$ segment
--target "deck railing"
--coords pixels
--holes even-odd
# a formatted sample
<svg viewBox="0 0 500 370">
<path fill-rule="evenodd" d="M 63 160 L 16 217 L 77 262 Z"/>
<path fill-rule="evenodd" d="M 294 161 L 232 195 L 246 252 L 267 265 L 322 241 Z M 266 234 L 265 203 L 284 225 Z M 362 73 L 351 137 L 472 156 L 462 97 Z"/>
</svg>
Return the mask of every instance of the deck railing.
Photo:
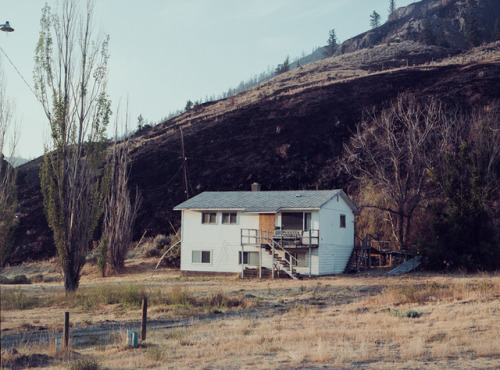
<svg viewBox="0 0 500 370">
<path fill-rule="evenodd" d="M 270 239 L 284 247 L 288 247 L 291 248 L 300 246 L 305 247 L 312 246 L 317 247 L 319 244 L 319 230 L 287 230 L 277 229 L 273 231 L 269 231 L 256 229 L 241 229 L 241 245 L 255 245 L 270 244 Z"/>
</svg>

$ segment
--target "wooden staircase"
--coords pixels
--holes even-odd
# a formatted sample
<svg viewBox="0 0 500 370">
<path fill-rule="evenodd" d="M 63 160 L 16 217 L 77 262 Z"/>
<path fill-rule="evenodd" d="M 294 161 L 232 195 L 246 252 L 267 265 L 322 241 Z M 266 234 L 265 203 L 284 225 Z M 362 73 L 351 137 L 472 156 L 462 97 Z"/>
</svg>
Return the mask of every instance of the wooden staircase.
<svg viewBox="0 0 500 370">
<path fill-rule="evenodd" d="M 290 253 L 287 252 L 278 244 L 271 240 L 272 241 L 262 245 L 263 250 L 273 257 L 273 266 L 279 277 L 279 271 L 283 271 L 290 277 L 295 280 L 299 280 L 302 279 L 302 275 L 297 272 L 293 270 L 293 266 L 290 263 L 282 254 L 278 252 L 278 249 L 282 250 L 285 256 Z M 293 256 L 290 255 L 290 260 L 293 260 Z M 274 243 L 274 248 L 271 243 Z M 275 254 L 273 256 L 273 249 Z"/>
<path fill-rule="evenodd" d="M 371 237 L 368 233 L 362 242 L 361 246 L 355 246 L 348 261 L 344 270 L 344 273 L 360 272 L 362 266 L 364 270 L 371 268 Z"/>
<path fill-rule="evenodd" d="M 244 278 L 257 279 L 259 278 L 259 268 L 245 267 L 244 274 Z M 268 268 L 264 267 L 262 267 L 261 272 L 261 277 L 264 279 L 271 279 L 272 277 L 272 270 Z M 282 270 L 275 270 L 274 275 L 275 278 L 290 278 L 289 275 Z"/>
</svg>

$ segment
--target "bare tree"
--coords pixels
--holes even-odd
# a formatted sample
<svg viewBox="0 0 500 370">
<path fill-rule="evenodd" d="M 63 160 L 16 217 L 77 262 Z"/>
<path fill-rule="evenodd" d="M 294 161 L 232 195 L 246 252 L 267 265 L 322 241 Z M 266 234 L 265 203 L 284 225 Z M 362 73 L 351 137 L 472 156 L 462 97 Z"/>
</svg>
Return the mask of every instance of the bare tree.
<svg viewBox="0 0 500 370">
<path fill-rule="evenodd" d="M 115 131 L 115 141 L 111 152 L 110 167 L 110 188 L 106 199 L 103 228 L 103 233 L 100 245 L 100 248 L 105 248 L 105 252 L 101 250 L 101 254 L 106 255 L 106 260 L 114 271 L 118 272 L 123 268 L 126 255 L 132 240 L 133 232 L 133 226 L 140 203 L 140 196 L 137 189 L 135 193 L 134 202 L 131 201 L 128 186 L 130 160 L 129 157 L 129 142 L 127 138 L 121 143 L 117 143 L 117 128 L 118 124 L 116 124 Z M 101 267 L 104 276 L 106 262 Z"/>
<path fill-rule="evenodd" d="M 42 11 L 40 37 L 36 48 L 34 76 L 36 93 L 43 106 L 50 125 L 51 144 L 47 146 L 43 164 L 40 171 L 41 185 L 47 221 L 53 232 L 54 240 L 65 279 L 64 284 L 67 293 L 78 289 L 81 272 L 93 233 L 103 210 L 102 167 L 105 157 L 105 134 L 111 111 L 106 92 L 108 51 L 108 37 L 96 36 L 92 24 L 94 1 L 88 0 L 84 3 L 76 0 L 64 0 L 56 13 L 47 4 Z"/>
<path fill-rule="evenodd" d="M 15 223 L 15 211 L 17 206 L 16 187 L 15 183 L 16 179 L 16 172 L 12 165 L 6 162 L 4 155 L 6 150 L 11 158 L 14 156 L 18 139 L 18 135 L 19 131 L 14 118 L 14 105 L 7 97 L 5 91 L 6 85 L 3 70 L 0 65 L 0 268 L 4 264 L 10 253 L 12 246 L 12 240 L 11 239 Z"/>
<path fill-rule="evenodd" d="M 442 104 L 438 100 L 432 99 L 427 104 L 422 104 L 413 95 L 400 95 L 389 107 L 376 116 L 373 112 L 368 114 L 358 126 L 349 143 L 344 145 L 345 155 L 341 162 L 346 171 L 354 177 L 370 184 L 383 195 L 384 202 L 376 204 L 365 204 L 364 207 L 376 208 L 387 212 L 389 221 L 395 238 L 402 248 L 407 247 L 414 213 L 424 197 L 428 178 L 428 170 L 446 147 L 446 138 L 453 134 L 452 124 L 455 120 L 447 114 Z"/>
</svg>

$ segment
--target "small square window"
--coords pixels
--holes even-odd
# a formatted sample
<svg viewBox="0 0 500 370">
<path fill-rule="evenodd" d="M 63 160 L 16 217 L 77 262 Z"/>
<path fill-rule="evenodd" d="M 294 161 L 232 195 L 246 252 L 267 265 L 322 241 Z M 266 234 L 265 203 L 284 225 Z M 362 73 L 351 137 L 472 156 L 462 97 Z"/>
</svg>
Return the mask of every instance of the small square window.
<svg viewBox="0 0 500 370">
<path fill-rule="evenodd" d="M 211 263 L 211 251 L 192 251 L 192 262 L 195 263 Z"/>
<path fill-rule="evenodd" d="M 217 222 L 217 215 L 216 213 L 208 212 L 203 212 L 202 215 L 202 224 L 216 224 Z"/>
<path fill-rule="evenodd" d="M 292 260 L 292 265 L 298 267 L 308 267 L 308 256 L 306 252 L 298 252 L 296 253 L 291 253 L 285 257 L 289 263 L 291 258 Z M 289 257 L 291 255 L 293 258 Z"/>
<path fill-rule="evenodd" d="M 222 224 L 236 224 L 237 222 L 237 214 L 235 213 L 222 213 Z"/>
<path fill-rule="evenodd" d="M 243 252 L 243 264 L 245 264 L 253 266 L 258 266 L 259 264 L 259 253 L 257 252 Z M 241 266 L 242 260 L 241 262 L 242 253 L 240 250 L 239 255 L 239 263 Z"/>
<path fill-rule="evenodd" d="M 340 228 L 346 228 L 346 215 L 341 214 L 340 217 Z"/>
</svg>

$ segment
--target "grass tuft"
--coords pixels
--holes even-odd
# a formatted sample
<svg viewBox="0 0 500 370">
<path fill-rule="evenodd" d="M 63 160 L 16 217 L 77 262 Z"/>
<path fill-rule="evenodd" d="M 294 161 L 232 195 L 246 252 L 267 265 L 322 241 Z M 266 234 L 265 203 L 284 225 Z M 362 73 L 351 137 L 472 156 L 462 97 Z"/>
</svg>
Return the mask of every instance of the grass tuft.
<svg viewBox="0 0 500 370">
<path fill-rule="evenodd" d="M 85 310 L 93 310 L 104 304 L 121 304 L 127 307 L 132 308 L 140 306 L 142 300 L 146 295 L 145 288 L 134 283 L 128 283 L 126 284 L 104 284 L 85 289 L 81 289 L 67 296 L 67 303 L 73 307 L 80 307 Z"/>
<path fill-rule="evenodd" d="M 2 309 L 7 310 L 23 310 L 33 308 L 39 306 L 41 302 L 41 299 L 35 296 L 26 294 L 20 286 L 18 289 L 9 291 L 2 292 Z"/>
<path fill-rule="evenodd" d="M 101 367 L 98 361 L 94 358 L 81 358 L 79 359 L 74 361 L 69 364 L 69 370 L 97 370 L 101 369 Z"/>
</svg>

